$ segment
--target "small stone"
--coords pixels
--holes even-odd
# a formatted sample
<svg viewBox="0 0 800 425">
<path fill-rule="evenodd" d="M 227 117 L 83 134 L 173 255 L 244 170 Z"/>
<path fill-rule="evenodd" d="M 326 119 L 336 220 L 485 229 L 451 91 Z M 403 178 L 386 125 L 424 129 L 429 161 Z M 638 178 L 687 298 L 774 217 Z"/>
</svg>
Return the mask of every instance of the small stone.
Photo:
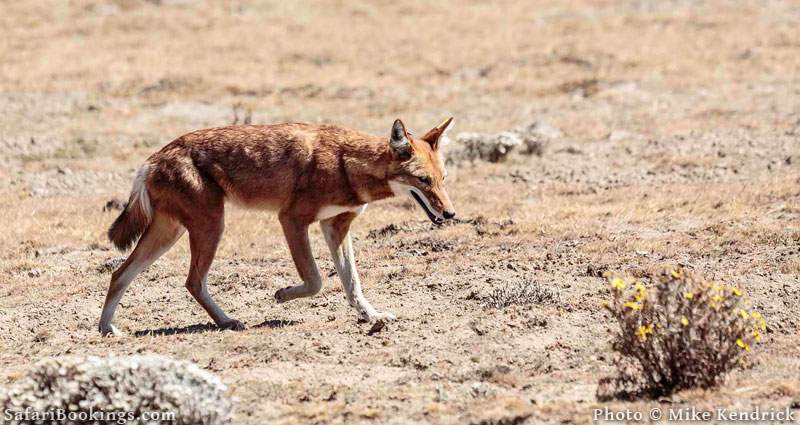
<svg viewBox="0 0 800 425">
<path fill-rule="evenodd" d="M 117 199 L 112 199 L 107 202 L 103 208 L 103 212 L 106 212 L 114 210 L 121 211 L 125 209 L 125 203 Z"/>
<path fill-rule="evenodd" d="M 372 326 L 368 332 L 367 335 L 371 336 L 382 331 L 385 327 L 386 326 L 386 322 L 382 320 L 377 320 Z"/>
</svg>

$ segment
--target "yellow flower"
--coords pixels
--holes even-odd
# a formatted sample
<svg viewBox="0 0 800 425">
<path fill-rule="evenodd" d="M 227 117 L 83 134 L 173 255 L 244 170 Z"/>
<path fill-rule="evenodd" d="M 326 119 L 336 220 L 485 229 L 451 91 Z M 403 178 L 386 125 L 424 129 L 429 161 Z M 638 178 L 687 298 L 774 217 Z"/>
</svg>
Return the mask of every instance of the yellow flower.
<svg viewBox="0 0 800 425">
<path fill-rule="evenodd" d="M 680 321 L 683 326 L 687 326 L 689 323 L 688 319 L 684 316 L 682 316 L 680 320 Z"/>
<path fill-rule="evenodd" d="M 749 316 L 749 315 L 746 310 L 742 309 L 740 309 L 739 314 L 743 319 L 747 319 Z"/>
<path fill-rule="evenodd" d="M 759 328 L 763 331 L 767 330 L 766 329 L 766 321 L 760 313 L 756 311 L 754 311 L 750 313 L 750 315 L 755 322 L 754 329 L 758 329 Z"/>
<path fill-rule="evenodd" d="M 629 308 L 633 310 L 640 310 L 642 309 L 642 305 L 638 303 L 628 301 L 630 302 L 624 302 L 623 306 Z"/>
<path fill-rule="evenodd" d="M 752 333 L 752 334 L 754 337 L 756 342 L 761 342 L 762 338 L 761 334 L 756 330 L 755 329 Z"/>
<path fill-rule="evenodd" d="M 651 324 L 646 326 L 642 325 L 638 327 L 635 333 L 639 338 L 641 341 L 645 341 L 647 338 L 647 334 L 652 334 L 653 325 Z"/>
<path fill-rule="evenodd" d="M 671 272 L 671 276 L 676 279 L 678 279 L 682 276 L 681 275 L 680 271 L 672 270 Z"/>
<path fill-rule="evenodd" d="M 683 294 L 686 299 L 692 300 L 694 296 L 694 293 L 692 292 L 687 292 Z"/>
<path fill-rule="evenodd" d="M 621 290 L 625 288 L 626 286 L 625 282 L 620 278 L 616 277 L 612 279 L 611 284 L 612 288 L 616 290 Z"/>
<path fill-rule="evenodd" d="M 736 297 L 742 296 L 742 292 L 737 288 L 736 287 L 732 287 L 732 292 Z"/>
<path fill-rule="evenodd" d="M 634 286 L 638 291 L 638 292 L 634 297 L 637 302 L 641 301 L 645 298 L 647 290 L 645 286 L 640 282 L 636 282 Z"/>
<path fill-rule="evenodd" d="M 721 295 L 717 294 L 716 293 L 711 299 L 712 302 L 717 303 L 723 300 L 723 298 Z"/>
<path fill-rule="evenodd" d="M 746 351 L 749 351 L 750 348 L 751 347 L 740 338 L 739 337 L 736 341 L 737 346 L 738 346 Z"/>
</svg>

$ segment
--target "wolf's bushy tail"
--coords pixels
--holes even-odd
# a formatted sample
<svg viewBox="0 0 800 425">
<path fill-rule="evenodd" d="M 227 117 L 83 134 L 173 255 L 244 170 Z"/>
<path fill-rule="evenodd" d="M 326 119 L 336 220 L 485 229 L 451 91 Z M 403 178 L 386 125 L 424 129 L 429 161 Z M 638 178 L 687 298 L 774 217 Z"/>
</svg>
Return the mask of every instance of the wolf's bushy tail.
<svg viewBox="0 0 800 425">
<path fill-rule="evenodd" d="M 138 170 L 128 202 L 122 212 L 117 218 L 108 230 L 108 236 L 112 243 L 120 250 L 126 250 L 135 243 L 147 228 L 152 219 L 153 211 L 146 185 L 146 181 L 149 171 L 149 165 L 144 165 Z"/>
</svg>

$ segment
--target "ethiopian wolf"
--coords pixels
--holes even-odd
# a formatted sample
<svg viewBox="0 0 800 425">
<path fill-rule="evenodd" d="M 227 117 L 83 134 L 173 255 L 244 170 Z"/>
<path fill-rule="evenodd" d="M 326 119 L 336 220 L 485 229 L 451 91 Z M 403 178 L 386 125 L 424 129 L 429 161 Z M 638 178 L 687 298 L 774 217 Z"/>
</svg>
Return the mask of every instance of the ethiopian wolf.
<svg viewBox="0 0 800 425">
<path fill-rule="evenodd" d="M 113 274 L 99 324 L 101 334 L 117 333 L 111 323 L 115 310 L 131 281 L 165 252 L 188 230 L 192 263 L 185 285 L 191 294 L 220 328 L 238 330 L 244 329 L 243 323 L 229 317 L 212 299 L 207 288 L 207 275 L 223 232 L 225 203 L 229 201 L 246 207 L 276 211 L 293 259 L 303 284 L 278 290 L 274 296 L 279 303 L 319 293 L 322 282 L 309 245 L 308 228 L 313 222 L 319 222 L 349 303 L 365 321 L 392 320 L 394 315 L 376 310 L 364 297 L 356 269 L 349 229 L 353 221 L 365 208 L 367 203 L 402 194 L 411 196 L 434 223 L 439 224 L 456 215 L 443 183 L 446 174 L 439 150 L 439 139 L 452 121 L 452 117 L 417 139 L 410 134 L 400 120 L 395 121 L 388 137 L 376 137 L 338 126 L 295 123 L 235 126 L 196 131 L 178 138 L 150 157 L 137 173 L 128 204 L 109 229 L 108 237 L 121 251 L 137 244 L 128 258 Z"/>
</svg>

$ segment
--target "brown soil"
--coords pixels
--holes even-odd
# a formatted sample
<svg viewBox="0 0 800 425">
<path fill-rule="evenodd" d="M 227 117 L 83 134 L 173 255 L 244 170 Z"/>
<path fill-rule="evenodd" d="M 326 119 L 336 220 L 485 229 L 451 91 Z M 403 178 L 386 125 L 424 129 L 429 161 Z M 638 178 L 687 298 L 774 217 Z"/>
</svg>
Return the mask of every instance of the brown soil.
<svg viewBox="0 0 800 425">
<path fill-rule="evenodd" d="M 541 423 L 590 422 L 598 379 L 613 372 L 608 318 L 599 305 L 610 296 L 601 273 L 606 270 L 637 276 L 677 265 L 744 288 L 767 319 L 770 330 L 754 368 L 735 372 L 719 390 L 679 392 L 671 403 L 710 407 L 800 405 L 800 73 L 800 7 L 792 1 L 504 1 L 496 4 L 468 1 L 414 2 L 201 2 L 162 0 L 148 1 L 4 2 L 0 23 L 0 212 L 5 224 L 0 231 L 0 383 L 12 382 L 35 360 L 54 355 L 156 353 L 196 362 L 219 375 L 230 388 L 238 423 Z M 105 203 L 128 196 L 134 170 L 152 151 L 189 130 L 233 123 L 235 104 L 240 122 L 250 109 L 254 123 L 289 121 L 333 122 L 384 135 L 398 116 L 419 133 L 453 114 L 459 131 L 495 132 L 541 120 L 564 133 L 546 143 L 542 156 L 513 155 L 507 162 L 451 165 L 448 187 L 461 219 L 447 226 L 433 227 L 411 201 L 399 199 L 373 204 L 355 225 L 357 258 L 368 299 L 400 318 L 369 336 L 370 324 L 358 324 L 334 275 L 316 298 L 277 305 L 271 297 L 276 289 L 299 282 L 273 215 L 230 208 L 225 236 L 209 278 L 212 293 L 229 314 L 247 324 L 246 332 L 217 332 L 183 286 L 188 260 L 186 239 L 133 282 L 114 321 L 129 336 L 102 339 L 95 330 L 110 271 L 123 254 L 113 251 L 103 234 L 118 212 Z M 484 301 L 495 288 L 531 282 L 553 288 L 557 302 L 489 309 Z M 330 276 L 333 268 L 317 228 L 312 235 L 322 273 Z M 646 411 L 659 402 L 619 403 L 608 406 Z"/>
</svg>

